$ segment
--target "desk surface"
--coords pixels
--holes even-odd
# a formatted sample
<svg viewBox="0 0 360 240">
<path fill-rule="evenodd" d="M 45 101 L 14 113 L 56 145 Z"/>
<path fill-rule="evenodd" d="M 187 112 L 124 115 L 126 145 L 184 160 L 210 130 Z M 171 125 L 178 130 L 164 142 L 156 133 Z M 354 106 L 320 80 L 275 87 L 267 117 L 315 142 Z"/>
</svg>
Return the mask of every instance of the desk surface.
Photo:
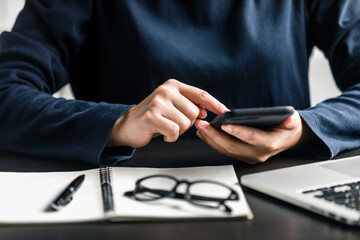
<svg viewBox="0 0 360 240">
<path fill-rule="evenodd" d="M 0 226 L 0 239 L 70 239 L 74 238 L 81 239 L 193 239 L 327 239 L 359 239 L 360 229 L 344 225 L 260 193 L 244 188 L 245 195 L 254 214 L 254 219 L 250 221 L 241 220 L 229 221 L 162 222 L 120 223 L 94 223 L 58 225 L 28 226 Z M 253 165 L 247 165 L 220 155 L 198 140 L 187 140 L 183 139 L 177 143 L 170 144 L 159 141 L 154 141 L 146 147 L 137 151 L 132 159 L 123 162 L 118 166 L 131 166 L 172 167 L 233 164 L 239 179 L 244 174 L 314 162 L 312 159 L 298 158 L 286 156 L 278 156 L 269 160 L 265 163 Z M 0 171 L 56 171 L 79 170 L 94 168 L 94 166 L 81 163 L 73 163 L 62 161 L 36 158 L 12 153 L 0 152 Z M 337 158 L 356 155 L 360 155 L 360 148 L 350 152 L 340 154 Z"/>
</svg>

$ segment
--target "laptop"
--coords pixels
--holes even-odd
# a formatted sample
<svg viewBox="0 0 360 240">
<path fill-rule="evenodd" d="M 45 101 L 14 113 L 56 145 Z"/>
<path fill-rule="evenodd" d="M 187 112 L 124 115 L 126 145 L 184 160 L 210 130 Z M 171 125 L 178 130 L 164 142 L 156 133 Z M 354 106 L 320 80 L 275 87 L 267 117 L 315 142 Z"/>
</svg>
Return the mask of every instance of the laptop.
<svg viewBox="0 0 360 240">
<path fill-rule="evenodd" d="M 280 169 L 245 175 L 241 177 L 241 184 L 245 186 L 258 191 L 306 209 L 349 225 L 360 226 L 360 156 L 345 158 L 337 160 L 331 160 Z"/>
</svg>

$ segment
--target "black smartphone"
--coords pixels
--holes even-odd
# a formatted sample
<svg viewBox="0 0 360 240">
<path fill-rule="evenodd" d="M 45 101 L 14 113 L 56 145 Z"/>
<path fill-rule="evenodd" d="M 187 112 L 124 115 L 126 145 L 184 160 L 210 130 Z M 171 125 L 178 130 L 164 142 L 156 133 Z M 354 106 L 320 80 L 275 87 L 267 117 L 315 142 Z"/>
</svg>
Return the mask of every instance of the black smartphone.
<svg viewBox="0 0 360 240">
<path fill-rule="evenodd" d="M 279 106 L 277 107 L 251 108 L 235 109 L 220 115 L 216 117 L 212 120 L 210 124 L 215 128 L 220 129 L 222 124 L 231 124 L 244 125 L 259 128 L 263 128 L 276 126 L 280 124 L 295 112 L 294 108 L 291 106 Z"/>
</svg>

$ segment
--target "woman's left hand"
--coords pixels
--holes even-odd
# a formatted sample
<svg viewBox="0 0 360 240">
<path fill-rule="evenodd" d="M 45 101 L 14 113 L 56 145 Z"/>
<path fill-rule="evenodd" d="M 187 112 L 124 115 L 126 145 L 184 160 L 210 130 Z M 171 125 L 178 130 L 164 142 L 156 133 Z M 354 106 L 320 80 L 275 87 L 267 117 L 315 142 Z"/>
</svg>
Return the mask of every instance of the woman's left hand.
<svg viewBox="0 0 360 240">
<path fill-rule="evenodd" d="M 221 128 L 223 131 L 215 129 L 206 121 L 198 119 L 195 123 L 198 137 L 220 153 L 228 156 L 251 164 L 263 162 L 275 155 L 286 150 L 303 144 L 308 141 L 313 134 L 306 124 L 301 119 L 297 111 L 291 116 L 278 126 L 264 130 L 246 126 L 240 125 L 224 124 Z"/>
</svg>

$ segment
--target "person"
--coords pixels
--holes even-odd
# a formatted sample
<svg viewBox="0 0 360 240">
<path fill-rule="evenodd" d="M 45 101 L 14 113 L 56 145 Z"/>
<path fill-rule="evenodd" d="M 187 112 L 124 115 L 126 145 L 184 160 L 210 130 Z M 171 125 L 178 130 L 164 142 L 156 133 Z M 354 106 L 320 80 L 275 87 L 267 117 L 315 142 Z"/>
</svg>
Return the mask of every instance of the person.
<svg viewBox="0 0 360 240">
<path fill-rule="evenodd" d="M 164 141 L 173 142 L 195 125 L 198 137 L 222 154 L 250 163 L 264 162 L 273 155 L 292 149 L 301 148 L 320 158 L 331 158 L 340 152 L 360 146 L 360 64 L 360 1 L 345 0 L 269 1 L 244 0 L 240 1 L 202 0 L 180 1 L 144 0 L 102 1 L 39 0 L 27 1 L 11 32 L 3 32 L 0 42 L 0 149 L 51 158 L 82 161 L 94 164 L 113 164 L 131 157 L 135 149 L 147 145 L 154 137 L 163 136 Z M 297 110 L 292 116 L 279 126 L 264 130 L 244 126 L 224 125 L 221 131 L 212 128 L 205 117 L 210 112 L 220 114 L 234 108 L 261 107 L 291 105 Z M 309 57 L 314 46 L 318 46 L 329 60 L 336 83 L 344 93 L 310 108 L 308 77 Z M 67 83 L 71 84 L 76 100 L 55 99 L 51 95 Z"/>
</svg>

